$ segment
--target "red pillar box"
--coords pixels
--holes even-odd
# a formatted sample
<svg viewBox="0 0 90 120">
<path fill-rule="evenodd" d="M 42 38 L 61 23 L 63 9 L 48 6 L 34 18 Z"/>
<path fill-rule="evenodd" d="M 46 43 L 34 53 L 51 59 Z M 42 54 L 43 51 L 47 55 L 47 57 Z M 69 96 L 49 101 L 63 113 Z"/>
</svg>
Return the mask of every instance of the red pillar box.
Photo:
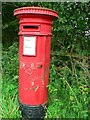
<svg viewBox="0 0 90 120">
<path fill-rule="evenodd" d="M 43 118 L 45 113 L 45 107 L 48 101 L 48 90 L 47 88 L 49 75 L 50 57 L 50 46 L 51 38 L 52 32 L 51 34 L 52 26 L 52 20 L 59 18 L 57 12 L 54 11 L 46 8 L 38 7 L 23 7 L 14 10 L 14 14 L 19 20 L 19 34 L 18 32 L 19 38 L 19 98 L 20 108 L 24 117 L 33 118 Z"/>
</svg>

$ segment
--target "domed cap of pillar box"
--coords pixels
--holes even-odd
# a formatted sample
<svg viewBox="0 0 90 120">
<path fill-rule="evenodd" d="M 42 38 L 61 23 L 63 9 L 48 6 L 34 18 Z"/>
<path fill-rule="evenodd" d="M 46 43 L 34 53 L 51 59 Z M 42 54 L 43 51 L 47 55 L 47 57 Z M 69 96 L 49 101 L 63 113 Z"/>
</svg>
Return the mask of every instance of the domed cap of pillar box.
<svg viewBox="0 0 90 120">
<path fill-rule="evenodd" d="M 56 11 L 49 9 L 41 7 L 22 7 L 14 10 L 14 14 L 15 16 L 24 15 L 40 15 L 47 16 L 51 16 L 51 20 L 57 19 L 58 17 L 58 13 Z"/>
</svg>

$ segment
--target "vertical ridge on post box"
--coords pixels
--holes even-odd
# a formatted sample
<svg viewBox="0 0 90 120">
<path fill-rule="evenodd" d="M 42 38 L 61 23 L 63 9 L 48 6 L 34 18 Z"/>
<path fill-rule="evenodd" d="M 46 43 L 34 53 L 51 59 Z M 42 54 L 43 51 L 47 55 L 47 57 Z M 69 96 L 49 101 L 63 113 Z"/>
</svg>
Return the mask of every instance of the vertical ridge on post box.
<svg viewBox="0 0 90 120">
<path fill-rule="evenodd" d="M 24 36 L 23 50 L 23 55 L 36 56 L 36 36 Z"/>
</svg>

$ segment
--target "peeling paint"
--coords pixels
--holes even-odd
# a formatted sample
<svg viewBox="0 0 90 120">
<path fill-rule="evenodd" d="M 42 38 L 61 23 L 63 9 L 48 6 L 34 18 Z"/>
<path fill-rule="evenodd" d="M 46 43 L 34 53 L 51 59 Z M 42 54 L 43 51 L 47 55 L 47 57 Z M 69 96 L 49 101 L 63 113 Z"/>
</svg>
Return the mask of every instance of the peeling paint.
<svg viewBox="0 0 90 120">
<path fill-rule="evenodd" d="M 35 91 L 37 91 L 39 87 L 39 86 L 40 85 L 36 86 L 32 89 Z"/>
<path fill-rule="evenodd" d="M 31 86 L 35 85 L 34 84 L 34 81 L 32 81 Z"/>
<path fill-rule="evenodd" d="M 39 85 L 36 86 L 32 88 L 30 87 L 31 88 L 26 88 L 26 90 L 32 90 L 37 91 L 39 89 Z"/>
<path fill-rule="evenodd" d="M 42 62 L 38 62 L 37 64 L 36 62 L 36 68 L 42 68 L 43 66 Z"/>
<path fill-rule="evenodd" d="M 39 65 L 35 68 L 42 68 L 42 65 Z"/>
<path fill-rule="evenodd" d="M 21 69 L 25 67 L 25 63 L 21 61 L 20 62 L 20 67 Z"/>
</svg>

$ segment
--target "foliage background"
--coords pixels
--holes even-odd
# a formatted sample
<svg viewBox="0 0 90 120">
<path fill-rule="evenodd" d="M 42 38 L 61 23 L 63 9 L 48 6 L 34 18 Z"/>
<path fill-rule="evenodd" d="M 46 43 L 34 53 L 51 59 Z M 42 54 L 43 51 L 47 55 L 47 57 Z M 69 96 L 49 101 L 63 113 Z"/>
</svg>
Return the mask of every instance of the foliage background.
<svg viewBox="0 0 90 120">
<path fill-rule="evenodd" d="M 40 6 L 52 9 L 58 12 L 59 16 L 58 20 L 54 21 L 53 20 L 53 24 L 52 33 L 53 33 L 51 47 L 51 57 L 50 76 L 48 88 L 49 90 L 49 106 L 47 110 L 46 118 L 89 118 L 90 114 L 90 95 L 89 97 L 90 89 L 90 81 L 89 83 L 90 77 L 90 60 L 90 39 L 89 41 L 90 35 L 90 26 L 89 21 L 90 12 L 89 10 L 90 4 L 89 2 L 85 3 L 77 2 L 62 2 L 64 3 L 58 2 L 24 2 L 3 2 L 2 5 L 2 24 L 3 22 L 2 31 L 3 54 L 2 58 L 3 74 L 2 96 L 2 105 L 0 108 L 1 113 L 0 117 L 7 118 L 20 118 L 21 116 L 20 112 L 18 110 L 18 43 L 18 20 L 13 16 L 13 12 L 15 8 L 18 8 L 24 6 Z"/>
</svg>

